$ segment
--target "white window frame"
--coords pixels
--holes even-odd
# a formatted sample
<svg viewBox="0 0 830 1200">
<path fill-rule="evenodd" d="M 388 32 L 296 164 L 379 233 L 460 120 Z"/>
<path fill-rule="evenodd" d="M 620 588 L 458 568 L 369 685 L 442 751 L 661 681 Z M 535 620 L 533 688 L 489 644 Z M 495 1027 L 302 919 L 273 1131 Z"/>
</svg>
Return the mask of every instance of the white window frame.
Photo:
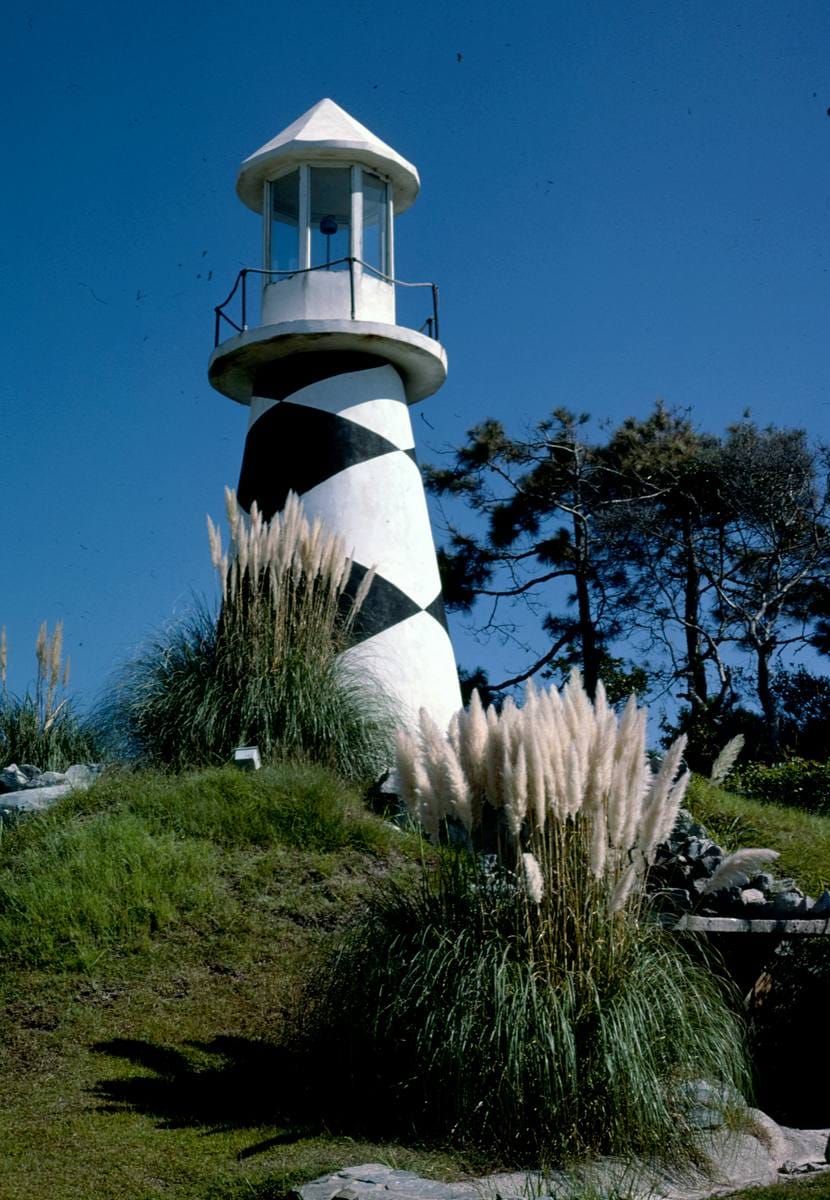
<svg viewBox="0 0 830 1200">
<path fill-rule="evenodd" d="M 263 269 L 269 273 L 263 276 L 266 283 L 276 282 L 271 277 L 271 272 L 278 272 L 281 268 L 274 268 L 272 261 L 272 208 L 271 185 L 278 180 L 298 171 L 298 203 L 297 224 L 298 246 L 298 269 L 302 269 L 304 265 L 302 252 L 303 212 L 303 178 L 302 169 L 293 164 L 289 169 L 267 179 L 263 183 L 264 192 L 263 199 Z M 282 278 L 286 278 L 290 276 L 278 276 L 277 282 Z"/>
<path fill-rule="evenodd" d="M 391 209 L 393 193 L 389 177 L 374 169 L 362 167 L 360 185 L 361 254 L 357 257 L 363 258 L 362 236 L 363 232 L 363 182 L 362 177 L 364 173 L 383 184 L 385 189 L 385 204 L 386 226 L 383 239 L 382 246 L 386 251 L 385 255 L 386 263 L 383 262 L 383 254 L 379 269 L 382 277 L 394 278 L 392 255 L 391 231 L 392 227 Z M 378 268 L 373 268 L 372 273 L 376 279 L 375 272 Z"/>
<path fill-rule="evenodd" d="M 345 162 L 301 162 L 263 182 L 263 267 L 269 274 L 265 276 L 266 282 L 272 282 L 270 272 L 278 270 L 271 261 L 272 245 L 272 210 L 271 185 L 279 179 L 296 171 L 298 175 L 298 212 L 297 216 L 298 250 L 298 270 L 308 270 L 311 266 L 310 191 L 310 167 L 343 169 Z M 394 194 L 389 177 L 374 169 L 351 163 L 350 168 L 350 256 L 361 263 L 363 259 L 363 173 L 383 182 L 385 189 L 386 228 L 385 233 L 386 263 L 381 265 L 381 275 L 394 280 Z"/>
</svg>

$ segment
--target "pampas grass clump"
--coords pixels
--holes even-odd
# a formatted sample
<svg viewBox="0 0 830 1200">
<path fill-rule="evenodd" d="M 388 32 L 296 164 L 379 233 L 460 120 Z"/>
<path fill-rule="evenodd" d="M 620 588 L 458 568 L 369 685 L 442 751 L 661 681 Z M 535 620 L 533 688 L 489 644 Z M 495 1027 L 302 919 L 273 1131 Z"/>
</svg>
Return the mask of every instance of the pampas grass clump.
<svg viewBox="0 0 830 1200">
<path fill-rule="evenodd" d="M 37 636 L 35 650 L 37 665 L 34 693 L 28 690 L 23 696 L 13 695 L 7 688 L 8 646 L 5 626 L 0 631 L 0 765 L 28 763 L 46 770 L 62 770 L 75 763 L 91 759 L 97 756 L 96 734 L 91 725 L 78 716 L 66 691 L 69 683 L 70 659 L 63 656 L 63 625 L 59 620 L 50 634 L 47 622 L 42 622 Z"/>
<path fill-rule="evenodd" d="M 424 709 L 420 713 L 420 739 L 403 730 L 396 735 L 398 782 L 410 813 L 432 840 L 446 840 L 450 826 L 474 851 L 495 853 L 502 867 L 533 880 L 534 895 L 585 889 L 610 918 L 638 892 L 657 848 L 672 831 L 689 779 L 688 772 L 678 773 L 686 738 L 675 740 L 656 772 L 650 768 L 645 746 L 646 712 L 632 695 L 619 719 L 607 702 L 601 682 L 593 705 L 585 692 L 577 672 L 561 691 L 539 691 L 529 685 L 522 708 L 508 700 L 499 714 L 492 706 L 485 712 L 475 692 L 468 709 L 455 715 L 445 737 Z M 538 870 L 528 874 L 528 857 L 535 858 Z"/>
<path fill-rule="evenodd" d="M 502 1166 L 551 1164 L 597 1154 L 652 1156 L 679 1164 L 695 1156 L 697 1143 L 688 1118 L 689 1081 L 703 1078 L 731 1094 L 748 1084 L 742 1029 L 725 1002 L 714 976 L 694 962 L 662 928 L 647 919 L 642 881 L 655 848 L 671 829 L 687 780 L 679 771 L 683 742 L 675 743 L 655 772 L 645 753 L 645 713 L 632 698 L 618 720 L 600 690 L 593 705 L 575 676 L 561 693 L 529 691 L 524 706 L 483 711 L 477 699 L 454 719 L 446 737 L 423 715 L 419 741 L 404 732 L 398 736 L 398 778 L 411 810 L 437 848 L 427 852 L 418 883 L 383 887 L 322 980 L 313 1041 L 344 1105 L 331 1119 L 396 1136 L 417 1136 L 474 1147 Z"/>
<path fill-rule="evenodd" d="M 353 597 L 346 592 L 353 566 L 342 540 L 326 530 L 318 519 L 310 523 L 297 496 L 290 493 L 283 511 L 267 522 L 254 504 L 247 519 L 230 488 L 225 491 L 231 545 L 225 552 L 219 528 L 208 518 L 209 549 L 222 594 L 218 616 L 201 606 L 182 624 L 158 638 L 127 670 L 110 709 L 115 729 L 127 740 L 135 757 L 147 764 L 177 768 L 226 762 L 237 745 L 257 743 L 265 760 L 296 759 L 319 762 L 352 779 L 376 778 L 389 763 L 391 727 L 383 697 L 370 680 L 351 672 L 339 657 L 348 646 L 353 624 L 372 582 L 374 573 L 368 572 Z"/>
</svg>

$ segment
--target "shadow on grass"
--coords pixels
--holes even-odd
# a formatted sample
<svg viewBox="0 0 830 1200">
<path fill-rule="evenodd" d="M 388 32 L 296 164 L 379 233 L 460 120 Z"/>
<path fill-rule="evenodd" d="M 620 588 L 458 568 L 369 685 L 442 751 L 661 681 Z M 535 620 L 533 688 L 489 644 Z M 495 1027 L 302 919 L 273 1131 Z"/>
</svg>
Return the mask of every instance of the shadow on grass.
<svg viewBox="0 0 830 1200">
<path fill-rule="evenodd" d="M 218 1037 L 208 1042 L 189 1041 L 177 1048 L 135 1039 L 115 1039 L 93 1045 L 93 1052 L 127 1062 L 148 1072 L 101 1080 L 92 1089 L 103 1113 L 130 1110 L 155 1118 L 165 1129 L 202 1126 L 212 1133 L 274 1125 L 283 1131 L 238 1153 L 241 1159 L 318 1134 L 321 1128 L 310 1123 L 305 1089 L 299 1084 L 297 1062 L 287 1050 L 256 1040 L 233 1037 Z"/>
</svg>

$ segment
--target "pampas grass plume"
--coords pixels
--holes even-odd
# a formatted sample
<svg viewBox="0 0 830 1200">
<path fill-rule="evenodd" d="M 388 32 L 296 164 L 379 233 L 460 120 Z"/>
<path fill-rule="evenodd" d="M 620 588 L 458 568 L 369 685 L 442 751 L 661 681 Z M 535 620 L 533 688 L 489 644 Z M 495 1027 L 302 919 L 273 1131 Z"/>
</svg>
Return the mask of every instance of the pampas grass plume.
<svg viewBox="0 0 830 1200">
<path fill-rule="evenodd" d="M 416 757 L 417 749 L 414 738 L 408 731 L 399 729 L 396 733 L 395 743 L 396 759 L 396 769 L 399 789 L 410 816 L 415 817 L 417 813 L 418 799 L 416 768 Z"/>
<path fill-rule="evenodd" d="M 40 678 L 45 677 L 46 672 L 47 644 L 47 624 L 44 620 L 39 627 L 36 641 L 35 652 L 38 665 L 38 674 Z"/>
<path fill-rule="evenodd" d="M 753 874 L 760 865 L 776 860 L 779 856 L 778 852 L 768 849 L 749 848 L 736 851 L 723 859 L 717 869 L 701 890 L 701 895 L 709 894 L 732 886 L 743 876 Z"/>
<path fill-rule="evenodd" d="M 636 882 L 640 885 L 657 846 L 671 833 L 689 776 L 677 777 L 686 739 L 678 739 L 668 751 L 658 771 L 651 773 L 645 751 L 647 710 L 638 708 L 635 696 L 628 701 L 619 723 L 600 684 L 594 705 L 587 696 L 578 673 L 573 673 L 561 692 L 528 690 L 529 701 L 522 709 L 508 699 L 499 715 L 491 705 L 485 713 L 476 692 L 467 711 L 456 713 L 445 736 L 425 710 L 420 713 L 420 744 L 401 735 L 398 744 L 398 764 L 402 792 L 410 809 L 423 808 L 426 791 L 415 782 L 419 770 L 432 797 L 429 818 L 431 831 L 449 816 L 459 817 L 477 849 L 487 845 L 493 825 L 483 821 L 483 805 L 504 809 L 504 823 L 494 827 L 509 834 L 507 844 L 498 847 L 508 869 L 514 871 L 517 851 L 535 852 L 537 866 L 562 880 L 573 870 L 605 889 L 604 905 L 615 911 L 624 906 Z"/>
<path fill-rule="evenodd" d="M 675 805 L 672 785 L 677 772 L 686 742 L 686 736 L 681 736 L 671 746 L 664 757 L 657 772 L 653 777 L 644 806 L 643 820 L 638 839 L 638 847 L 642 853 L 646 862 L 650 862 L 655 849 L 671 831 L 676 820 L 679 802 Z"/>
<path fill-rule="evenodd" d="M 510 764 L 505 747 L 505 770 L 509 772 L 508 782 L 505 788 L 506 795 L 505 802 L 505 807 L 509 828 L 514 838 L 518 838 L 527 812 L 528 803 L 527 772 L 527 763 L 524 745 L 520 743 L 516 756 L 515 762 Z"/>
<path fill-rule="evenodd" d="M 502 761 L 501 750 L 503 734 L 496 711 L 492 705 L 488 708 L 486 715 L 488 731 L 485 760 L 485 783 L 487 798 L 492 808 L 500 808 L 503 802 L 502 771 Z"/>
<path fill-rule="evenodd" d="M 538 862 L 533 853 L 525 852 L 522 856 L 522 864 L 524 875 L 526 893 L 530 901 L 535 904 L 540 904 L 544 895 L 544 879 Z"/>
<path fill-rule="evenodd" d="M 744 746 L 745 739 L 743 734 L 739 734 L 728 741 L 718 755 L 713 765 L 710 776 L 710 783 L 716 786 L 721 785 L 726 779 L 738 758 Z"/>
</svg>

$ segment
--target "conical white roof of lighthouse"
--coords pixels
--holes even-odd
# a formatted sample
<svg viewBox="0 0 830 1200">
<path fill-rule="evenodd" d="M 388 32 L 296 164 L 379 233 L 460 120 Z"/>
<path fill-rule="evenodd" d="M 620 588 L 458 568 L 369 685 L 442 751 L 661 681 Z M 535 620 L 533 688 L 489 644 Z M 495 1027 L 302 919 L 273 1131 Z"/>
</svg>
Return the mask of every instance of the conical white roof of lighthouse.
<svg viewBox="0 0 830 1200">
<path fill-rule="evenodd" d="M 331 99 L 323 98 L 285 129 L 243 161 L 237 181 L 236 190 L 241 200 L 255 212 L 263 212 L 263 182 L 304 161 L 339 160 L 362 163 L 390 178 L 394 193 L 395 210 L 399 214 L 414 201 L 420 186 L 419 176 L 416 168 Z"/>
</svg>

